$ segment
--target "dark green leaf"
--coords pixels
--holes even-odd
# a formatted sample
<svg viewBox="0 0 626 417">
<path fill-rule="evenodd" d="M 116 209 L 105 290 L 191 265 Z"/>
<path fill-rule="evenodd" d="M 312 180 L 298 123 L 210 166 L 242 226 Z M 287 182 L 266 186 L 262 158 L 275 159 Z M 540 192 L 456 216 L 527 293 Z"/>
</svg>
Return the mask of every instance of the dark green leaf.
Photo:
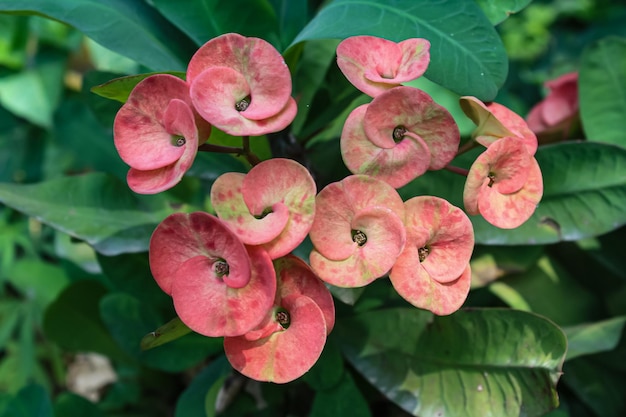
<svg viewBox="0 0 626 417">
<path fill-rule="evenodd" d="M 149 305 L 143 304 L 130 295 L 122 293 L 114 293 L 103 298 L 100 303 L 100 311 L 102 319 L 113 337 L 122 348 L 130 355 L 139 359 L 148 366 L 159 369 L 172 372 L 181 371 L 196 365 L 208 356 L 222 351 L 222 339 L 204 337 L 197 334 L 191 334 L 160 347 L 142 352 L 140 344 L 143 336 L 159 326 L 159 316 Z"/>
<path fill-rule="evenodd" d="M 54 406 L 54 413 L 56 417 L 106 417 L 103 413 L 95 404 L 81 396 L 68 392 L 62 392 L 56 399 Z"/>
<path fill-rule="evenodd" d="M 626 323 L 626 317 L 616 317 L 598 322 L 568 327 L 563 328 L 568 340 L 568 350 L 566 360 L 570 360 L 576 357 L 589 354 L 612 350 L 618 345 L 623 330 Z"/>
<path fill-rule="evenodd" d="M 51 403 L 47 393 L 43 387 L 39 385 L 29 385 L 20 390 L 15 397 L 15 410 L 17 414 L 6 414 L 2 417 L 53 417 L 53 411 Z"/>
<path fill-rule="evenodd" d="M 608 37 L 587 48 L 582 55 L 579 76 L 579 88 L 580 108 L 583 126 L 587 138 L 591 140 L 616 144 L 626 147 L 626 137 L 624 131 L 626 116 L 626 38 Z"/>
<path fill-rule="evenodd" d="M 311 417 L 344 416 L 363 417 L 368 417 L 372 415 L 369 409 L 367 400 L 359 390 L 349 372 L 344 372 L 341 381 L 335 386 L 329 389 L 317 392 L 314 399 L 311 411 L 309 415 Z"/>
<path fill-rule="evenodd" d="M 71 351 L 82 352 L 86 351 L 98 352 L 113 358 L 125 360 L 129 357 L 122 352 L 108 332 L 100 317 L 98 305 L 100 300 L 106 293 L 106 289 L 99 283 L 89 280 L 85 280 L 76 282 L 65 289 L 54 303 L 50 305 L 46 311 L 43 325 L 46 336 L 63 348 Z"/>
<path fill-rule="evenodd" d="M 66 23 L 75 27 L 101 45 L 120 54 L 133 59 L 153 70 L 185 70 L 188 60 L 194 52 L 193 45 L 187 38 L 146 2 L 137 0 L 58 0 L 53 2 L 46 0 L 0 0 L 0 11 L 41 14 Z"/>
<path fill-rule="evenodd" d="M 216 0 L 186 0 L 175 2 L 167 0 L 153 0 L 154 5 L 160 12 L 189 36 L 199 46 L 213 38 L 226 33 L 233 32 L 248 36 L 260 37 L 280 47 L 277 30 L 278 26 L 276 16 L 271 6 L 267 0 L 231 0 L 227 2 Z"/>
<path fill-rule="evenodd" d="M 268 0 L 274 8 L 278 21 L 282 43 L 282 45 L 289 45 L 306 24 L 309 19 L 308 12 L 308 0 Z"/>
<path fill-rule="evenodd" d="M 335 0 L 322 9 L 318 15 L 302 30 L 292 44 L 307 40 L 332 38 L 341 39 L 357 35 L 373 35 L 396 41 L 417 37 L 428 39 L 431 43 L 431 61 L 425 77 L 462 95 L 472 95 L 486 101 L 493 100 L 506 79 L 508 68 L 508 62 L 505 50 L 495 29 L 475 2 L 412 0 L 378 1 L 354 0 Z"/>
<path fill-rule="evenodd" d="M 205 410 L 205 400 L 212 387 L 219 381 L 224 381 L 225 377 L 231 373 L 232 369 L 225 356 L 221 356 L 215 360 L 198 374 L 197 374 L 192 382 L 180 396 L 177 401 L 175 415 L 177 417 L 206 417 Z"/>
<path fill-rule="evenodd" d="M 152 75 L 159 74 L 169 74 L 174 75 L 182 79 L 185 79 L 185 73 L 178 71 L 167 71 L 159 73 L 155 72 L 121 77 L 113 79 L 103 84 L 92 87 L 90 91 L 105 98 L 106 98 L 124 103 L 126 102 L 130 93 L 139 82 Z"/>
<path fill-rule="evenodd" d="M 308 372 L 304 374 L 303 378 L 311 387 L 317 391 L 325 390 L 329 390 L 337 384 L 344 373 L 344 365 L 340 350 L 335 342 L 330 338 L 326 344 L 320 358 Z M 340 414 L 327 414 L 330 415 L 342 415 Z"/>
<path fill-rule="evenodd" d="M 177 339 L 190 333 L 192 331 L 178 318 L 174 318 L 157 329 L 147 334 L 141 339 L 140 346 L 142 350 L 148 350 L 172 341 Z"/>
<path fill-rule="evenodd" d="M 163 196 L 140 196 L 131 192 L 126 185 L 113 177 L 98 172 L 79 176 L 60 178 L 32 185 L 0 184 L 0 201 L 59 230 L 89 243 L 99 252 L 110 255 L 126 252 L 146 251 L 150 236 L 157 224 L 171 212 L 165 205 Z"/>
<path fill-rule="evenodd" d="M 525 8 L 532 0 L 476 0 L 487 16 L 493 25 L 496 25 L 507 19 L 510 15 L 518 12 Z"/>
<path fill-rule="evenodd" d="M 510 274 L 521 273 L 527 270 L 534 265 L 542 254 L 544 249 L 542 246 L 492 246 L 476 245 L 473 253 L 471 262 L 472 274 L 472 288 L 476 288 L 484 286 L 497 279 Z"/>
<path fill-rule="evenodd" d="M 447 415 L 468 417 L 488 415 L 502 417 L 517 416 L 539 417 L 557 406 L 555 385 L 560 375 L 560 370 L 566 350 L 566 340 L 562 331 L 551 322 L 534 314 L 505 309 L 463 310 L 447 317 L 435 317 L 427 311 L 401 308 L 367 312 L 338 322 L 335 331 L 347 358 L 364 377 L 392 401 L 415 416 L 430 417 Z"/>
</svg>

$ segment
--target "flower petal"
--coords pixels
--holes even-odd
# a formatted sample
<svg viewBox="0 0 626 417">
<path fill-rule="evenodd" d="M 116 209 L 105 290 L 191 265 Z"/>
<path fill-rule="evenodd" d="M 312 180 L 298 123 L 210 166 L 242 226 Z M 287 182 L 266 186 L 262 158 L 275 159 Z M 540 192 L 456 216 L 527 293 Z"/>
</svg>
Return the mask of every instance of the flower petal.
<svg viewBox="0 0 626 417">
<path fill-rule="evenodd" d="M 244 286 L 250 278 L 250 263 L 245 247 L 226 225 L 217 218 L 207 213 L 201 212 L 194 213 L 176 213 L 169 216 L 160 223 L 152 234 L 149 249 L 149 259 L 151 271 L 157 283 L 165 293 L 171 294 L 174 277 L 183 264 L 189 260 L 200 256 L 212 259 L 223 259 L 238 273 L 224 279 L 237 288 Z"/>
<path fill-rule="evenodd" d="M 200 255 L 190 259 L 177 269 L 173 280 L 171 293 L 176 311 L 181 320 L 192 330 L 209 337 L 232 336 L 242 335 L 256 327 L 263 319 L 273 304 L 276 288 L 275 272 L 271 260 L 265 251 L 258 247 L 251 246 L 246 247 L 251 267 L 250 279 L 245 286 L 238 288 L 229 287 L 224 276 L 219 276 L 214 269 L 216 261 L 214 258 Z M 244 272 L 237 269 L 241 263 L 234 264 L 229 252 L 224 257 L 229 266 L 229 275 L 239 275 Z"/>
<path fill-rule="evenodd" d="M 281 306 L 290 314 L 290 324 L 288 328 L 274 333 L 268 337 L 251 341 L 244 336 L 224 338 L 224 350 L 231 365 L 242 374 L 259 381 L 267 381 L 277 383 L 286 383 L 294 380 L 305 374 L 315 363 L 320 356 L 326 341 L 327 330 L 323 313 L 319 306 L 310 298 L 300 295 L 292 295 L 283 299 Z"/>
</svg>

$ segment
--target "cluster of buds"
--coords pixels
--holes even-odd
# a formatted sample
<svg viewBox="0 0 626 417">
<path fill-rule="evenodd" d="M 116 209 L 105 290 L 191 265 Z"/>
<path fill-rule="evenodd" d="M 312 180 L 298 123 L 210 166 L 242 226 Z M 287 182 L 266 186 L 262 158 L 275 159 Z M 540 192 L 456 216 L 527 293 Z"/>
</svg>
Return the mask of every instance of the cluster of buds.
<svg viewBox="0 0 626 417">
<path fill-rule="evenodd" d="M 223 173 L 212 185 L 210 196 L 215 215 L 203 212 L 170 214 L 154 231 L 149 248 L 150 266 L 157 284 L 171 297 L 178 316 L 192 331 L 211 337 L 223 337 L 225 353 L 234 368 L 253 379 L 283 383 L 301 377 L 317 360 L 334 325 L 334 303 L 327 286 L 360 287 L 387 276 L 398 293 L 411 304 L 440 315 L 451 314 L 462 306 L 469 292 L 471 273 L 469 263 L 475 242 L 471 220 L 462 209 L 437 196 L 416 196 L 404 202 L 396 190 L 430 170 L 446 169 L 459 152 L 460 132 L 452 116 L 425 92 L 401 84 L 423 75 L 430 61 L 430 43 L 424 39 L 409 39 L 398 43 L 371 36 L 355 36 L 342 41 L 337 48 L 338 67 L 355 87 L 373 99 L 354 109 L 347 118 L 341 136 L 341 155 L 352 175 L 318 190 L 308 170 L 291 159 L 275 158 L 260 162 L 251 157 L 252 167 L 248 173 Z M 115 144 L 123 160 L 129 164 L 128 183 L 138 193 L 156 193 L 176 185 L 190 166 L 199 148 L 205 151 L 211 127 L 246 138 L 284 130 L 293 120 L 298 106 L 291 96 L 291 75 L 279 52 L 264 40 L 229 33 L 205 43 L 190 60 L 185 80 L 162 74 L 149 76 L 136 86 L 114 121 Z M 461 99 L 461 106 L 478 126 L 472 139 L 488 148 L 470 168 L 464 194 L 465 208 L 469 214 L 480 214 L 497 227 L 517 227 L 532 214 L 542 194 L 541 172 L 533 156 L 537 148 L 537 140 L 521 118 L 497 103 L 485 104 L 470 96 Z M 308 235 L 313 245 L 308 263 L 292 254 Z"/>
</svg>

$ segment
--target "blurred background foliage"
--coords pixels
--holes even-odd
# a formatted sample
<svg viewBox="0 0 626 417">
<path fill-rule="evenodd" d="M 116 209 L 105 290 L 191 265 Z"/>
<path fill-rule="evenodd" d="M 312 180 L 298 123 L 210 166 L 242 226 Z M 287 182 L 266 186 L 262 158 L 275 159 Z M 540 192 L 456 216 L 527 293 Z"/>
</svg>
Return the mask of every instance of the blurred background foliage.
<svg viewBox="0 0 626 417">
<path fill-rule="evenodd" d="M 192 416 L 216 413 L 204 403 L 213 400 L 225 379 L 240 384 L 220 357 L 221 341 L 189 335 L 157 350 L 141 352 L 136 340 L 176 316 L 169 301 L 150 277 L 145 251 L 113 251 L 114 243 L 99 242 L 99 253 L 83 241 L 11 207 L 0 205 L 0 416 Z M 118 76 L 143 73 L 151 69 L 107 49 L 66 24 L 42 16 L 0 13 L 0 183 L 25 185 L 52 181 L 46 191 L 53 194 L 67 186 L 62 179 L 79 173 L 104 172 L 122 181 L 92 179 L 84 185 L 96 194 L 108 186 L 116 199 L 132 199 L 133 207 L 158 207 L 160 215 L 176 208 L 207 209 L 206 195 L 211 183 L 221 172 L 246 170 L 242 161 L 201 154 L 187 178 L 163 198 L 140 199 L 123 189 L 127 168 L 117 155 L 112 140 L 112 121 L 121 103 L 92 94 L 91 88 Z M 549 417 L 619 417 L 626 414 L 626 342 L 621 332 L 626 321 L 626 260 L 623 247 L 626 230 L 620 225 L 608 233 L 567 242 L 542 245 L 503 246 L 477 245 L 473 259 L 473 288 L 466 306 L 507 307 L 537 313 L 554 321 L 568 336 L 569 348 L 558 389 L 561 405 Z M 611 35 L 626 39 L 626 4 L 608 0 L 557 0 L 522 2 L 521 11 L 496 24 L 510 60 L 508 77 L 496 100 L 524 115 L 547 94 L 543 82 L 582 67 L 583 53 Z M 363 377 L 346 363 L 349 372 L 333 376 L 332 372 L 345 366 L 331 339 L 318 368 L 292 389 L 266 384 L 250 384 L 220 415 L 330 415 L 331 409 L 365 415 L 403 416 L 407 413 L 373 389 Z M 303 132 L 310 165 L 314 169 L 326 164 L 334 169 L 316 171 L 321 182 L 329 182 L 347 174 L 340 159 L 324 145 L 337 141 L 340 117 L 329 130 Z M 366 311 L 385 303 L 398 303 L 385 287 L 375 286 L 364 291 L 334 292 L 338 299 L 359 300 L 354 308 Z M 466 137 L 473 126 L 459 114 L 457 95 L 425 79 L 417 84 L 454 113 Z M 286 47 L 318 9 L 321 2 L 305 3 L 299 19 L 284 19 L 283 32 L 268 40 Z M 324 76 L 313 99 L 322 102 L 343 83 L 329 61 L 318 69 Z M 178 32 L 189 51 L 201 38 Z M 257 152 L 266 157 L 271 154 L 268 142 L 259 140 Z M 333 395 L 324 379 L 343 381 Z M 585 140 L 586 130 L 578 130 L 565 140 Z M 268 33 L 262 22 L 247 30 Z M 43 198 L 46 189 L 34 187 L 31 192 Z M 354 107 L 360 98 L 346 97 L 344 101 Z M 614 56 L 624 69 L 626 56 Z M 150 1 L 165 10 L 168 2 Z M 305 130 L 304 120 L 296 119 L 296 126 Z M 332 41 L 321 49 L 335 50 Z M 274 148 L 274 154 L 294 151 Z M 347 307 L 338 302 L 338 315 Z M 149 221 L 132 226 L 151 227 Z M 318 391 L 313 405 L 310 399 L 313 391 Z M 620 134 L 626 130 L 626 113 Z M 626 84 L 619 94 L 626 98 Z M 257 412 L 259 401 L 267 406 Z M 481 1 L 486 10 L 491 2 Z M 275 7 L 282 2 L 266 2 Z M 84 380 L 91 374 L 96 381 Z"/>
</svg>

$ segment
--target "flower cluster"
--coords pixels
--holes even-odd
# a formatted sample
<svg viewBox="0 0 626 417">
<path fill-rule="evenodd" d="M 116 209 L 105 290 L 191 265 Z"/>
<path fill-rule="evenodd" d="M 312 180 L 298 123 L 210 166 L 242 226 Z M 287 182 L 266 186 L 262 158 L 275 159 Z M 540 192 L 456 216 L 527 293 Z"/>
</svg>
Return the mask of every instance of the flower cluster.
<svg viewBox="0 0 626 417">
<path fill-rule="evenodd" d="M 471 273 L 469 263 L 474 245 L 473 225 L 463 210 L 436 196 L 419 196 L 403 201 L 397 190 L 429 170 L 452 169 L 449 165 L 459 152 L 460 132 L 451 114 L 423 91 L 401 84 L 424 75 L 430 60 L 430 43 L 424 39 L 409 39 L 398 43 L 370 36 L 356 36 L 342 40 L 337 49 L 337 66 L 354 86 L 373 100 L 354 109 L 346 119 L 340 138 L 341 156 L 352 174 L 319 190 L 309 171 L 295 160 L 277 158 L 261 161 L 249 157 L 252 166 L 248 173 L 227 172 L 214 180 L 209 197 L 215 214 L 200 212 L 171 214 L 155 229 L 149 245 L 150 268 L 157 283 L 171 297 L 178 316 L 193 331 L 211 337 L 224 337 L 224 350 L 232 366 L 245 375 L 258 380 L 284 383 L 302 376 L 318 360 L 335 320 L 333 299 L 327 286 L 360 287 L 387 277 L 400 296 L 413 305 L 442 316 L 460 309 L 469 292 Z M 138 193 L 155 193 L 173 187 L 189 168 L 198 150 L 214 150 L 207 141 L 211 128 L 247 138 L 284 130 L 295 117 L 297 105 L 291 95 L 291 76 L 279 52 L 264 40 L 228 33 L 204 44 L 191 59 L 184 81 L 171 75 L 151 75 L 137 85 L 115 119 L 115 143 L 123 160 L 129 164 L 128 185 Z M 480 214 L 497 227 L 517 227 L 532 214 L 542 194 L 541 172 L 534 157 L 538 140 L 520 117 L 497 103 L 486 104 L 470 96 L 461 99 L 462 107 L 478 126 L 472 139 L 488 148 L 470 167 L 464 193 L 465 210 L 471 214 Z M 313 246 L 308 263 L 292 253 L 309 236 Z"/>
</svg>

